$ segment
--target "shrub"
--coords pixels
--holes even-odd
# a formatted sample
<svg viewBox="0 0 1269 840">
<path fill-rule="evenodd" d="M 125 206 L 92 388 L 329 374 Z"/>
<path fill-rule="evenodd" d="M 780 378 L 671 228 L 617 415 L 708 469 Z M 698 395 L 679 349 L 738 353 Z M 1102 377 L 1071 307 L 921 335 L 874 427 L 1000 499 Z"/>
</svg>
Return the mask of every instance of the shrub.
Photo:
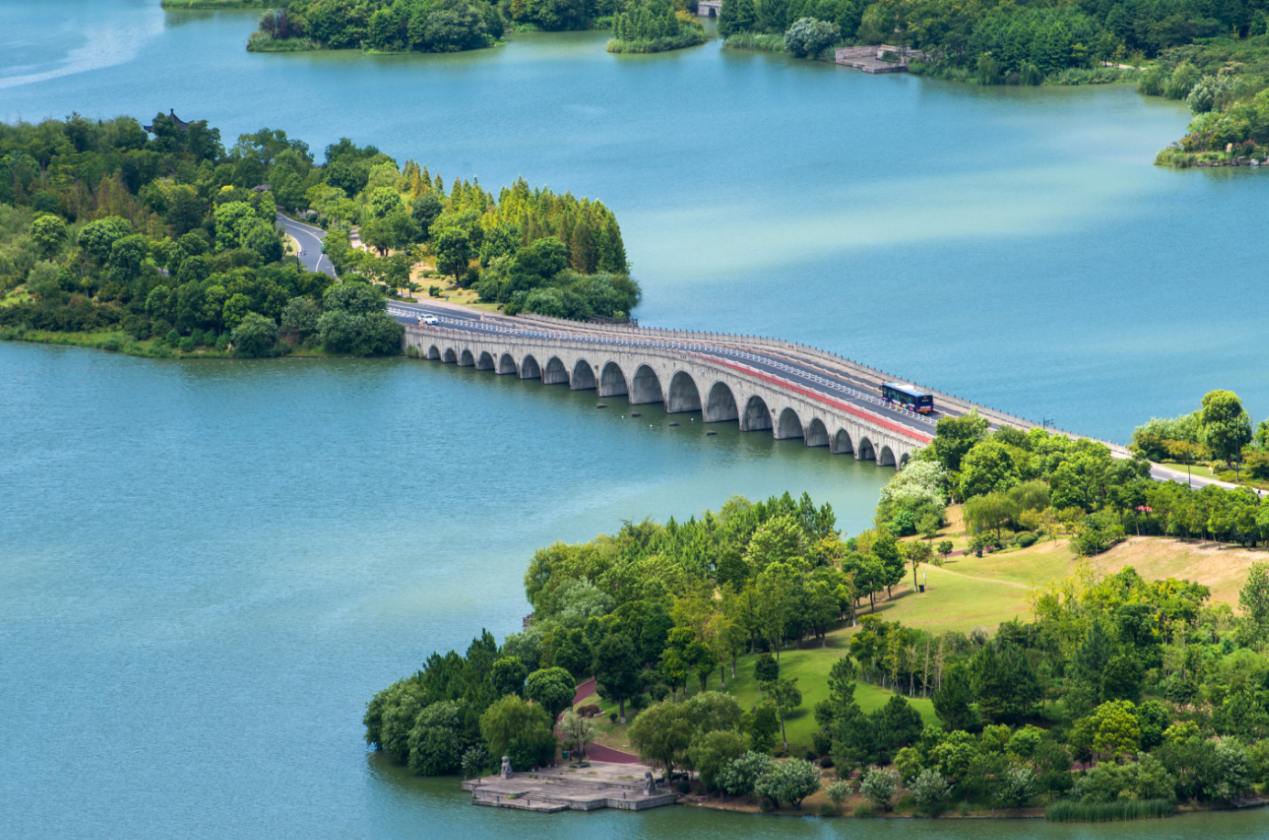
<svg viewBox="0 0 1269 840">
<path fill-rule="evenodd" d="M 690 792 L 691 788 L 690 782 L 686 781 L 681 781 L 676 785 L 677 789 L 680 794 L 687 794 Z"/>
<path fill-rule="evenodd" d="M 1013 541 L 1015 545 L 1024 548 L 1029 547 L 1034 544 L 1037 540 L 1036 534 L 1029 532 L 1022 532 L 1015 536 Z"/>
<path fill-rule="evenodd" d="M 937 815 L 950 796 L 950 787 L 941 773 L 937 769 L 929 768 L 921 772 L 917 777 L 913 785 L 914 802 L 933 816 Z"/>
<path fill-rule="evenodd" d="M 181 337 L 175 329 L 171 329 L 165 336 L 165 341 L 168 347 L 174 348 L 178 346 Z"/>
<path fill-rule="evenodd" d="M 837 24 L 808 17 L 797 19 L 785 33 L 785 48 L 792 54 L 799 57 L 815 56 L 840 38 L 840 30 Z"/>
<path fill-rule="evenodd" d="M 225 334 L 221 334 L 217 339 L 215 345 L 215 349 L 220 352 L 226 352 L 230 343 L 230 338 L 228 334 Z"/>
<path fill-rule="evenodd" d="M 618 712 L 615 710 L 609 712 L 608 717 L 611 723 L 616 723 L 619 717 Z"/>
<path fill-rule="evenodd" d="M 121 349 L 123 342 L 118 336 L 111 336 L 104 341 L 101 346 L 102 349 L 113 352 L 117 352 Z"/>
<path fill-rule="evenodd" d="M 861 804 L 856 807 L 853 815 L 857 818 L 864 818 L 873 816 L 872 806 L 865 804 Z"/>
<path fill-rule="evenodd" d="M 820 758 L 819 763 L 820 767 L 824 769 L 829 769 L 834 767 L 834 761 L 830 756 L 826 755 Z"/>
<path fill-rule="evenodd" d="M 861 783 L 861 793 L 873 803 L 882 806 L 884 810 L 890 810 L 890 799 L 894 796 L 899 784 L 899 778 L 897 772 L 873 769 L 866 774 Z"/>
<path fill-rule="evenodd" d="M 194 338 L 191 336 L 185 336 L 179 342 L 178 347 L 182 353 L 190 353 L 194 351 L 196 344 Z"/>
</svg>

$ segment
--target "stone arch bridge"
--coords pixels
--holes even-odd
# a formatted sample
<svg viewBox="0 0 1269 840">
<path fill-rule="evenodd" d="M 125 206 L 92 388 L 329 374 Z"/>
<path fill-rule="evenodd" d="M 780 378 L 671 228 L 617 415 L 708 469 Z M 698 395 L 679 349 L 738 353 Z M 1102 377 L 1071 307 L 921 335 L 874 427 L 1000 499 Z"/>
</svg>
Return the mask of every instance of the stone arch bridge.
<svg viewBox="0 0 1269 840">
<path fill-rule="evenodd" d="M 601 398 L 625 397 L 631 406 L 662 402 L 667 413 L 700 412 L 705 423 L 736 422 L 744 432 L 768 431 L 777 439 L 802 439 L 806 446 L 824 447 L 833 454 L 845 454 L 900 469 L 917 449 L 928 443 L 931 436 L 854 405 L 815 392 L 796 383 L 740 363 L 666 343 L 656 346 L 614 338 L 571 336 L 557 334 L 481 333 L 430 326 L 406 325 L 405 344 L 422 358 L 540 381 L 545 385 L 565 385 L 572 390 L 596 390 Z"/>
</svg>

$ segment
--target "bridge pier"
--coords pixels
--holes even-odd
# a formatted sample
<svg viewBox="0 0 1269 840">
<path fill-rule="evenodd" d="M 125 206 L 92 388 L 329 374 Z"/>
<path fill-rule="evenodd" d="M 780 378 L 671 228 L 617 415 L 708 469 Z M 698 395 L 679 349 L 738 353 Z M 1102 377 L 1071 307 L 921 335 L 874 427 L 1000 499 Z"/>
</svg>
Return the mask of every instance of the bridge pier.
<svg viewBox="0 0 1269 840">
<path fill-rule="evenodd" d="M 743 432 L 773 429 L 772 419 L 765 403 L 760 397 L 754 396 L 747 402 L 744 414 L 740 418 L 740 430 Z"/>
<path fill-rule="evenodd" d="M 807 393 L 801 385 L 750 371 L 724 360 L 714 360 L 700 354 L 652 345 L 646 347 L 548 335 L 508 334 L 479 335 L 407 325 L 405 343 L 423 357 L 505 375 L 516 374 L 522 379 L 539 379 L 545 384 L 567 384 L 571 390 L 596 389 L 601 397 L 626 397 L 631 405 L 662 402 L 667 414 L 700 411 L 704 422 L 736 421 L 743 432 L 771 430 L 774 440 L 802 438 L 806 446 L 824 447 L 834 454 L 852 454 L 855 458 L 901 469 L 928 437 L 907 432 L 866 406 L 858 409 L 831 398 Z"/>
</svg>

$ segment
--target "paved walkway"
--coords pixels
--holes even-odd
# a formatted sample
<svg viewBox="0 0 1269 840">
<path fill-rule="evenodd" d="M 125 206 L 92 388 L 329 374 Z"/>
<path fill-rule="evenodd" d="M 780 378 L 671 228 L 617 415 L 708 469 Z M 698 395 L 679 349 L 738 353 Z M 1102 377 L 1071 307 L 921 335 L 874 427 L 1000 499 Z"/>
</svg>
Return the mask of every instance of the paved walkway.
<svg viewBox="0 0 1269 840">
<path fill-rule="evenodd" d="M 587 746 L 586 757 L 594 761 L 617 764 L 641 764 L 638 756 L 598 744 L 591 743 Z"/>
<path fill-rule="evenodd" d="M 640 764 L 639 756 L 609 747 L 592 743 L 587 746 L 586 754 L 587 758 L 594 761 L 618 764 Z M 596 693 L 596 681 L 593 677 L 577 686 L 572 706 L 578 706 L 582 701 Z"/>
</svg>

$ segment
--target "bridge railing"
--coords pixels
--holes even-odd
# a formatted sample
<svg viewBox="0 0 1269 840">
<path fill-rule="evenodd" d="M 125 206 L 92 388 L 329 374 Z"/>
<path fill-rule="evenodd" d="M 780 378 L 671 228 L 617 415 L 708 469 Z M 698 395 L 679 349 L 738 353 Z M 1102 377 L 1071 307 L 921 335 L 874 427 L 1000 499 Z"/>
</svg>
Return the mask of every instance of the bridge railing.
<svg viewBox="0 0 1269 840">
<path fill-rule="evenodd" d="M 621 338 L 611 338 L 552 331 L 518 329 L 494 323 L 480 323 L 479 331 L 508 335 L 523 336 L 537 339 L 548 337 L 571 343 L 587 343 L 618 347 L 664 348 L 697 352 L 717 351 L 715 346 L 694 341 L 660 341 L 645 339 Z M 896 403 L 890 402 L 835 381 L 813 375 L 776 361 L 768 360 L 742 350 L 730 350 L 731 354 L 775 367 L 791 375 L 810 380 L 845 394 L 853 399 L 868 403 L 879 409 L 904 417 L 911 422 L 920 423 L 934 429 L 935 421 Z M 416 317 L 417 313 L 388 305 L 388 313 L 402 317 Z M 470 320 L 440 316 L 437 320 L 447 323 L 471 325 Z"/>
<path fill-rule="evenodd" d="M 564 350 L 576 348 L 580 345 L 601 348 L 629 347 L 647 355 L 679 361 L 687 354 L 696 362 L 723 372 L 740 373 L 855 417 L 892 433 L 904 436 L 924 445 L 931 441 L 931 436 L 897 424 L 873 413 L 804 388 L 796 384 L 742 365 L 729 363 L 703 354 L 685 343 L 665 342 L 635 342 L 612 339 L 584 338 L 546 331 L 507 330 L 490 330 L 494 333 L 507 332 L 511 337 L 532 339 L 535 344 Z M 475 343 L 481 341 L 481 333 L 429 325 L 420 326 L 408 325 L 407 330 L 423 335 L 450 336 L 462 342 Z"/>
<path fill-rule="evenodd" d="M 670 336 L 683 340 L 755 345 L 764 346 L 819 358 L 836 365 L 841 365 L 860 374 L 881 379 L 911 381 L 827 351 L 794 342 L 760 336 L 679 330 L 643 326 L 609 325 L 592 324 L 533 313 L 520 313 L 515 317 L 527 320 L 558 324 L 569 328 L 635 334 Z M 927 391 L 943 402 L 965 410 L 973 410 L 992 421 L 1025 429 L 1041 427 L 1072 438 L 1085 438 L 1104 444 L 1118 457 L 1131 457 L 1131 450 L 1119 443 L 1097 438 L 1030 420 L 913 382 L 915 386 Z"/>
</svg>

